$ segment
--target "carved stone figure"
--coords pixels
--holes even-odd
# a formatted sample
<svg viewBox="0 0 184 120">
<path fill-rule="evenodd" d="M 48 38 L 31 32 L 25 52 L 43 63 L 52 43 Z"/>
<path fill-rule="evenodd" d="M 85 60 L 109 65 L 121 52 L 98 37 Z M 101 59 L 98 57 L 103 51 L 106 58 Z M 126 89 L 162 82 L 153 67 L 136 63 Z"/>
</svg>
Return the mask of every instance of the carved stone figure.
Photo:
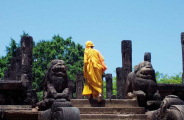
<svg viewBox="0 0 184 120">
<path fill-rule="evenodd" d="M 134 72 L 129 73 L 127 77 L 125 92 L 125 95 L 127 95 L 127 98 L 132 98 L 136 96 L 139 97 L 146 98 L 148 100 L 158 99 L 157 87 L 157 83 L 155 77 L 155 70 L 153 68 L 151 63 L 147 61 L 144 61 L 134 67 Z"/>
<path fill-rule="evenodd" d="M 80 120 L 80 112 L 78 108 L 72 106 L 71 102 L 69 102 L 69 96 L 68 81 L 66 69 L 67 71 L 67 69 L 64 61 L 56 59 L 51 61 L 49 68 L 46 73 L 44 78 L 43 89 L 44 87 L 43 94 L 43 101 L 37 103 L 37 107 L 42 111 L 40 115 L 40 120 L 75 120 Z"/>
<path fill-rule="evenodd" d="M 43 97 L 44 95 L 43 99 L 53 98 L 56 99 L 63 98 L 68 99 L 69 90 L 68 89 L 68 80 L 66 70 L 67 69 L 64 61 L 62 60 L 52 60 L 50 64 L 49 68 L 45 75 L 44 80 L 44 84 Z"/>
<path fill-rule="evenodd" d="M 57 60 L 52 60 L 48 69 L 46 73 L 45 74 L 43 82 L 43 101 L 42 101 L 36 104 L 40 110 L 45 110 L 51 107 L 52 103 L 57 99 L 64 99 L 64 101 L 68 100 L 69 95 L 68 82 L 67 74 L 66 70 L 67 70 L 65 63 L 63 60 L 61 60 L 55 59 Z M 70 105 L 71 107 L 71 103 L 69 102 L 67 102 L 69 107 Z"/>
<path fill-rule="evenodd" d="M 159 109 L 154 111 L 150 111 L 146 113 L 147 115 L 147 119 L 150 120 L 184 120 L 184 101 L 183 101 L 178 97 L 174 95 L 168 95 L 170 96 L 165 96 L 167 97 L 163 100 L 161 105 Z"/>
</svg>

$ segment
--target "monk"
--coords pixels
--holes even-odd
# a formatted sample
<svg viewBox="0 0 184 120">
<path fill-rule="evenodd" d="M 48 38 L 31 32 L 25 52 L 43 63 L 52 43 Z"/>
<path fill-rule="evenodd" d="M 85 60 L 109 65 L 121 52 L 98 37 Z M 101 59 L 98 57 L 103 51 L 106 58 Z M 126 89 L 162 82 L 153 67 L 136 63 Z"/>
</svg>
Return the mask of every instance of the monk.
<svg viewBox="0 0 184 120">
<path fill-rule="evenodd" d="M 82 95 L 89 96 L 91 98 L 98 97 L 98 102 L 101 102 L 102 98 L 102 76 L 104 72 L 107 68 L 104 62 L 104 58 L 103 57 L 99 51 L 95 49 L 93 49 L 94 45 L 91 41 L 87 41 L 86 44 L 86 48 L 84 52 L 84 65 L 83 70 L 85 79 L 85 83 Z"/>
</svg>

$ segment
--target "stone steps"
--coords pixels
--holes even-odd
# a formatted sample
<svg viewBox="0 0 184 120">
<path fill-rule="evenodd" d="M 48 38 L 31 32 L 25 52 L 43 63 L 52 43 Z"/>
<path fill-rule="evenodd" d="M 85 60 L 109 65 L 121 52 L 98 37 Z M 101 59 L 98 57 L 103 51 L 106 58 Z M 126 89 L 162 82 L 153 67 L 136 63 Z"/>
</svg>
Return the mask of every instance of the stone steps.
<svg viewBox="0 0 184 120">
<path fill-rule="evenodd" d="M 112 107 L 123 108 L 138 107 L 139 107 L 138 104 L 137 100 L 119 99 L 110 99 L 112 100 L 108 99 L 102 100 L 101 103 L 98 103 L 97 100 L 93 99 L 90 100 L 86 99 L 71 99 L 70 102 L 72 103 L 73 107 Z"/>
<path fill-rule="evenodd" d="M 19 110 L 21 111 L 17 110 L 19 111 L 14 111 L 10 110 L 12 111 L 5 111 L 4 115 L 6 119 L 7 120 L 38 120 L 39 116 L 38 118 L 40 112 L 25 111 Z"/>
<path fill-rule="evenodd" d="M 139 107 L 138 104 L 137 100 L 123 99 L 111 99 L 102 100 L 102 102 L 100 103 L 96 102 L 98 101 L 94 99 L 87 100 L 89 99 L 71 99 L 70 102 L 72 103 L 73 107 L 78 107 L 80 111 L 81 120 L 145 120 L 147 119 L 147 115 L 145 115 L 145 108 Z"/>
<path fill-rule="evenodd" d="M 147 116 L 148 115 L 142 114 L 81 114 L 81 120 L 146 120 Z"/>
<path fill-rule="evenodd" d="M 144 114 L 145 112 L 145 108 L 138 107 L 130 108 L 118 108 L 110 107 L 112 108 L 106 107 L 78 107 L 80 111 L 81 114 Z"/>
<path fill-rule="evenodd" d="M 72 103 L 73 107 L 78 107 L 80 111 L 81 120 L 146 120 L 147 116 L 146 114 L 145 116 L 145 108 L 139 107 L 138 108 L 138 104 L 136 100 L 118 99 L 114 99 L 110 100 L 108 99 L 104 100 L 103 99 L 101 103 L 98 103 L 97 100 L 79 99 L 71 99 L 70 102 Z M 5 108 L 4 111 L 5 109 L 4 115 L 6 116 L 6 120 L 39 120 L 39 115 L 41 112 L 42 111 L 36 112 L 31 111 L 31 107 L 29 106 L 20 105 L 15 105 L 11 106 L 5 105 L 6 106 L 1 105 L 1 108 Z"/>
<path fill-rule="evenodd" d="M 31 112 L 32 106 L 30 105 L 0 105 L 0 110 L 6 110 L 4 111 L 11 110 L 11 111 L 14 110 L 28 110 L 29 111 L 30 110 Z"/>
</svg>

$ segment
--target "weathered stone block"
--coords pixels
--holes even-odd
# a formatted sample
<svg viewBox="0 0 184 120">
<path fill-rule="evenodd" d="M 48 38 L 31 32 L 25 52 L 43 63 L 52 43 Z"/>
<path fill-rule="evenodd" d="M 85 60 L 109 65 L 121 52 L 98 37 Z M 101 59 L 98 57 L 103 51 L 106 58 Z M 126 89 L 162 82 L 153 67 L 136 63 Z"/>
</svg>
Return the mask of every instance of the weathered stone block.
<svg viewBox="0 0 184 120">
<path fill-rule="evenodd" d="M 106 83 L 106 99 L 110 99 L 112 95 L 112 74 L 107 74 L 105 75 Z"/>
<path fill-rule="evenodd" d="M 144 61 L 152 62 L 151 61 L 151 53 L 150 52 L 146 52 L 144 55 Z"/>
<path fill-rule="evenodd" d="M 76 99 L 83 99 L 82 93 L 83 91 L 83 85 L 84 77 L 82 73 L 77 73 L 76 76 Z"/>
</svg>

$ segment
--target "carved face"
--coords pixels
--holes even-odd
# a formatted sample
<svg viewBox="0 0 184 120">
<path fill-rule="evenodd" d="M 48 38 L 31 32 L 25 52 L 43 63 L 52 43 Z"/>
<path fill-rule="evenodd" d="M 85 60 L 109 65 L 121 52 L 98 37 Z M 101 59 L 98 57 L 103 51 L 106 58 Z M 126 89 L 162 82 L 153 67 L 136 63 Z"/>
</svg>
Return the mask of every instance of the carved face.
<svg viewBox="0 0 184 120">
<path fill-rule="evenodd" d="M 50 79 L 50 83 L 54 85 L 54 86 L 57 91 L 61 91 L 62 90 L 64 85 L 65 85 L 66 82 L 66 85 L 68 81 L 67 80 L 67 75 L 66 70 L 67 70 L 65 62 L 62 60 L 53 60 L 50 65 L 50 71 L 49 75 Z"/>
<path fill-rule="evenodd" d="M 136 75 L 136 77 L 142 78 L 145 79 L 152 79 L 154 77 L 155 73 L 155 72 L 150 62 L 146 61 L 141 62 L 138 66 L 137 64 L 134 68 L 134 71 Z"/>
</svg>

